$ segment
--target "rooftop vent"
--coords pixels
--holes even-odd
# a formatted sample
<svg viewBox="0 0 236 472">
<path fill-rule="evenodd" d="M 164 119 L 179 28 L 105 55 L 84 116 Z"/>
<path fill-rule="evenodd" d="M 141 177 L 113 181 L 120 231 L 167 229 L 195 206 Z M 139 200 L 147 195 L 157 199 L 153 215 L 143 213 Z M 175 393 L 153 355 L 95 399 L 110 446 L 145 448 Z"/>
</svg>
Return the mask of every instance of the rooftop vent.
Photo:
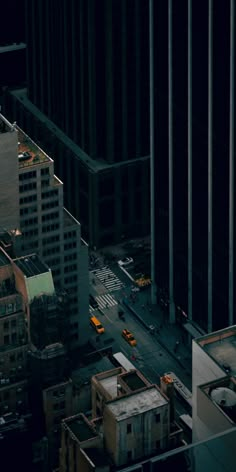
<svg viewBox="0 0 236 472">
<path fill-rule="evenodd" d="M 211 395 L 212 400 L 216 402 L 219 406 L 224 407 L 231 407 L 236 406 L 236 392 L 235 392 L 229 388 L 223 387 L 219 387 L 212 390 Z"/>
<path fill-rule="evenodd" d="M 22 161 L 29 160 L 27 159 L 31 158 L 31 154 L 28 152 L 25 152 L 18 154 L 18 158 L 20 162 Z"/>
</svg>

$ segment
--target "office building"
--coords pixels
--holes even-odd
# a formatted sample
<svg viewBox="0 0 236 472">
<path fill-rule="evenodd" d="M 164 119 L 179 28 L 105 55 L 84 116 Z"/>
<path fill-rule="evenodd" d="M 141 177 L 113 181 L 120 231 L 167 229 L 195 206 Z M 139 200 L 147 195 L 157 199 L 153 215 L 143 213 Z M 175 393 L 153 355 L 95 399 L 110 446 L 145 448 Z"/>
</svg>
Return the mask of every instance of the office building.
<svg viewBox="0 0 236 472">
<path fill-rule="evenodd" d="M 44 152 L 15 124 L 11 124 L 1 115 L 1 126 L 0 141 L 1 159 L 3 170 L 0 177 L 1 189 L 1 208 L 0 221 L 5 232 L 10 231 L 13 239 L 17 239 L 12 231 L 20 227 L 21 238 L 14 250 L 18 251 L 17 256 L 28 255 L 36 252 L 41 260 L 45 262 L 52 271 L 53 281 L 56 290 L 68 298 L 67 308 L 70 312 L 70 346 L 74 348 L 87 342 L 89 332 L 88 327 L 89 322 L 88 312 L 89 308 L 88 297 L 89 288 L 88 275 L 88 246 L 82 238 L 80 224 L 64 207 L 63 196 L 63 184 L 54 174 L 54 161 Z M 25 276 L 29 277 L 35 271 L 34 263 L 31 259 L 29 269 Z M 28 262 L 22 259 L 22 266 L 25 270 Z M 50 279 L 49 287 L 52 287 L 52 280 Z"/>
<path fill-rule="evenodd" d="M 235 403 L 231 403 L 227 412 L 227 402 L 229 396 L 229 401 L 235 399 L 235 387 L 236 359 L 235 352 L 236 326 L 211 333 L 193 340 L 192 375 L 193 409 L 193 441 L 202 440 L 235 426 Z"/>
<path fill-rule="evenodd" d="M 170 2 L 151 1 L 150 84 L 150 98 L 152 118 L 151 123 L 152 223 L 152 264 L 153 298 L 159 297 L 164 288 L 169 304 L 169 318 L 172 323 L 178 317 L 200 325 L 207 333 L 235 324 L 235 257 L 234 246 L 235 210 L 234 173 L 233 166 L 235 150 L 234 146 L 235 124 L 234 120 L 235 98 L 234 94 L 235 32 L 235 1 L 222 2 L 215 0 Z"/>
<path fill-rule="evenodd" d="M 41 141 L 45 150 L 55 158 L 56 172 L 65 184 L 65 204 L 72 214 L 81 221 L 83 236 L 91 245 L 98 247 L 138 234 L 144 235 L 149 233 L 149 151 L 148 74 L 148 1 L 125 2 L 95 1 L 71 1 L 64 4 L 62 9 L 58 9 L 53 1 L 43 2 L 35 0 L 26 2 L 27 90 L 15 90 L 11 95 L 12 106 L 7 105 L 5 113 L 36 139 Z M 72 189 L 76 190 L 76 200 L 73 196 Z M 59 148 L 55 153 L 52 146 Z M 51 135 L 57 144 L 52 143 Z"/>
<path fill-rule="evenodd" d="M 180 446 L 182 442 L 182 429 L 175 422 L 170 420 L 169 400 L 156 385 L 152 385 L 140 372 L 135 370 L 128 372 L 119 367 L 114 369 L 96 374 L 91 378 L 92 398 L 92 413 L 90 421 L 84 414 L 79 414 L 62 421 L 62 430 L 60 454 L 60 472 L 65 472 L 92 469 L 100 470 L 100 466 L 108 471 L 134 464 L 140 466 L 141 462 L 172 448 Z"/>
</svg>

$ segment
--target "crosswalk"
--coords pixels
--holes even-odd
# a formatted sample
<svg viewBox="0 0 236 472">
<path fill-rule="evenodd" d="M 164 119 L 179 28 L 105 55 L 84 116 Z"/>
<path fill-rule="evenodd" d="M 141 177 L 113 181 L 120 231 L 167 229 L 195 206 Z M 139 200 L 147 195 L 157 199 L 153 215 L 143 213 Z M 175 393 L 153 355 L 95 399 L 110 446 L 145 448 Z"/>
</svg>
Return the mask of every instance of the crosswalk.
<svg viewBox="0 0 236 472">
<path fill-rule="evenodd" d="M 105 294 L 95 297 L 97 302 L 98 302 L 99 308 L 101 308 L 101 309 L 110 307 L 114 306 L 118 304 L 117 300 L 111 295 L 109 294 Z M 96 310 L 96 309 L 90 306 L 89 307 L 90 313 L 91 313 Z"/>
<path fill-rule="evenodd" d="M 105 266 L 103 268 L 97 269 L 92 270 L 91 273 L 95 275 L 104 286 L 105 286 L 107 290 L 112 291 L 120 290 L 124 285 L 118 277 L 113 273 L 109 267 Z"/>
</svg>

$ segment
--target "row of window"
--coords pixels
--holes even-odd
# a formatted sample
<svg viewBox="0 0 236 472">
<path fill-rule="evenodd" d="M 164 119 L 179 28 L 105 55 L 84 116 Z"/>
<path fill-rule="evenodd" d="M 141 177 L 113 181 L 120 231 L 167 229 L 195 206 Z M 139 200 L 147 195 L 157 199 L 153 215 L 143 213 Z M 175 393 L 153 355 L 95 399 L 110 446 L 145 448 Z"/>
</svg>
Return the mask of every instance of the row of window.
<svg viewBox="0 0 236 472">
<path fill-rule="evenodd" d="M 59 253 L 60 251 L 60 246 L 54 246 L 50 248 L 43 251 L 43 256 L 45 257 L 50 255 Z"/>
<path fill-rule="evenodd" d="M 0 364 L 1 366 L 8 362 L 14 363 L 16 361 L 23 360 L 24 356 L 22 351 L 20 351 L 18 352 L 10 355 L 2 356 L 0 358 Z"/>
<path fill-rule="evenodd" d="M 4 335 L 3 339 L 4 345 L 15 344 L 17 341 L 17 335 L 16 333 L 12 333 L 11 336 L 9 334 L 5 335 Z"/>
<path fill-rule="evenodd" d="M 38 229 L 31 229 L 33 230 L 25 231 L 24 232 L 24 237 L 26 237 L 26 238 L 38 235 Z"/>
<path fill-rule="evenodd" d="M 42 216 L 42 220 L 43 222 L 51 220 L 58 219 L 59 217 L 59 212 L 53 212 L 55 213 L 51 213 L 43 215 Z"/>
<path fill-rule="evenodd" d="M 32 194 L 34 195 L 30 195 L 25 197 L 21 197 L 20 200 L 20 204 L 30 203 L 36 201 L 37 199 L 37 194 Z"/>
<path fill-rule="evenodd" d="M 50 244 L 56 242 L 58 242 L 60 238 L 59 239 L 59 235 L 54 235 L 47 238 L 44 238 L 43 240 L 43 244 Z"/>
<path fill-rule="evenodd" d="M 27 180 L 31 178 L 35 178 L 36 176 L 36 171 L 29 171 L 31 172 L 26 172 L 19 175 L 19 179 L 20 181 L 25 180 Z"/>
<path fill-rule="evenodd" d="M 64 249 L 65 251 L 69 249 L 76 248 L 77 244 L 76 245 L 76 241 L 72 241 L 74 242 L 67 243 L 64 245 Z"/>
<path fill-rule="evenodd" d="M 52 266 L 60 265 L 60 258 L 55 258 L 53 259 L 47 260 L 47 264 L 49 267 Z"/>
<path fill-rule="evenodd" d="M 16 319 L 12 319 L 14 320 L 11 320 L 11 324 L 9 321 L 5 321 L 3 325 L 3 327 L 4 331 L 10 330 L 9 329 L 10 325 L 13 330 L 15 328 L 17 324 Z"/>
<path fill-rule="evenodd" d="M 24 226 L 37 225 L 38 223 L 38 217 L 33 217 L 35 218 L 29 218 L 31 219 L 24 220 L 23 224 Z"/>
<path fill-rule="evenodd" d="M 75 264 L 67 266 L 64 268 L 64 272 L 66 273 L 71 272 L 77 270 L 77 265 Z"/>
<path fill-rule="evenodd" d="M 41 173 L 42 177 L 44 175 L 49 175 L 49 167 L 45 167 L 47 168 L 43 168 L 41 169 Z"/>
<path fill-rule="evenodd" d="M 59 227 L 59 223 L 54 223 L 56 224 L 52 224 L 47 226 L 43 226 L 42 228 L 42 232 L 45 233 L 52 231 L 54 231 L 58 229 Z"/>
<path fill-rule="evenodd" d="M 36 182 L 32 182 L 27 184 L 21 185 L 19 187 L 19 192 L 21 193 L 32 190 L 36 189 Z"/>
<path fill-rule="evenodd" d="M 42 199 L 45 199 L 50 198 L 54 196 L 58 196 L 58 189 L 54 189 L 46 192 L 42 192 Z"/>
<path fill-rule="evenodd" d="M 44 204 L 42 204 L 42 211 L 53 208 L 58 206 L 59 204 L 58 200 L 54 200 Z"/>
<path fill-rule="evenodd" d="M 65 255 L 64 260 L 64 262 L 73 261 L 71 260 L 76 260 L 77 256 L 77 253 L 75 252 L 67 255 Z"/>
<path fill-rule="evenodd" d="M 20 216 L 22 216 L 33 213 L 37 212 L 37 206 L 30 206 L 32 207 L 28 207 L 22 208 L 20 210 Z"/>
<path fill-rule="evenodd" d="M 129 422 L 126 426 L 126 430 L 127 434 L 133 433 L 132 432 L 132 424 L 130 423 Z M 160 423 L 160 415 L 158 412 L 155 416 L 155 421 L 156 423 Z"/>
<path fill-rule="evenodd" d="M 77 275 L 72 275 L 72 276 L 65 278 L 65 284 L 69 284 L 77 281 Z"/>
<path fill-rule="evenodd" d="M 76 236 L 76 231 L 71 231 L 64 234 L 64 239 L 67 240 L 65 239 L 70 239 Z"/>
</svg>

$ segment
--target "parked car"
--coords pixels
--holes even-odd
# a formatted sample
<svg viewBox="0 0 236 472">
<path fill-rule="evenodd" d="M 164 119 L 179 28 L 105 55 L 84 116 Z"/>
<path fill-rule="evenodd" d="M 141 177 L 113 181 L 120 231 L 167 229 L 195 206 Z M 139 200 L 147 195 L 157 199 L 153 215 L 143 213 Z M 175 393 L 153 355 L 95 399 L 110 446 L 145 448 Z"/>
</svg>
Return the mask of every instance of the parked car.
<svg viewBox="0 0 236 472">
<path fill-rule="evenodd" d="M 122 332 L 122 336 L 130 345 L 134 347 L 135 346 L 137 345 L 137 342 L 132 333 L 127 329 L 123 329 Z"/>
<path fill-rule="evenodd" d="M 121 267 L 125 267 L 132 264 L 134 262 L 133 258 L 129 257 L 125 257 L 127 258 L 124 258 L 118 261 L 118 265 Z"/>
</svg>

